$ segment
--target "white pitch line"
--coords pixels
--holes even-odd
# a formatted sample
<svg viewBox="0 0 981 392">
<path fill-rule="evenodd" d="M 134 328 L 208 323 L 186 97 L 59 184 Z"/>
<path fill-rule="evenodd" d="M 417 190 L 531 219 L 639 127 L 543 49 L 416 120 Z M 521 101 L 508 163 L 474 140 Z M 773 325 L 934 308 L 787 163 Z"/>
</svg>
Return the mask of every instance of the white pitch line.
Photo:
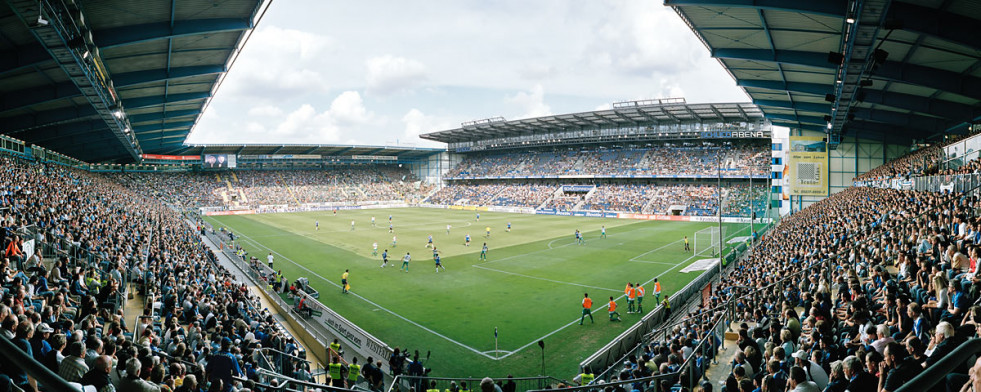
<svg viewBox="0 0 981 392">
<path fill-rule="evenodd" d="M 475 264 L 471 266 L 474 267 L 490 271 L 517 276 L 533 279 L 541 280 L 559 284 L 571 285 L 588 288 L 611 291 L 616 292 L 620 292 L 620 290 L 601 287 L 595 286 L 586 285 L 577 283 L 560 281 L 551 279 L 517 273 L 485 267 L 481 265 Z"/>
<path fill-rule="evenodd" d="M 532 345 L 556 333 L 557 333 L 570 326 L 578 323 L 578 321 L 573 320 L 573 321 L 550 332 L 537 339 L 535 339 L 528 343 L 514 350 L 499 359 L 503 359 L 513 354 L 515 354 Z M 701 255 L 695 254 L 677 264 L 673 267 L 661 273 L 642 284 L 646 286 L 658 278 L 676 269 L 696 257 Z M 742 232 L 745 228 L 734 233 L 726 238 L 727 239 L 734 237 L 736 233 Z M 604 308 L 608 307 L 608 305 L 603 305 L 596 309 L 598 311 Z M 618 300 L 626 296 L 624 293 L 615 299 Z M 658 304 L 654 304 L 655 308 L 659 305 Z"/>
<path fill-rule="evenodd" d="M 666 262 L 649 261 L 641 260 L 630 260 L 631 262 L 640 263 L 652 264 L 665 265 L 673 266 L 677 264 Z"/>
<path fill-rule="evenodd" d="M 664 245 L 660 247 L 643 253 L 628 260 L 631 261 L 639 261 L 636 259 L 638 259 L 648 254 L 661 250 L 684 240 L 682 239 L 675 241 Z"/>
<path fill-rule="evenodd" d="M 490 359 L 497 359 L 474 348 L 457 341 L 392 311 L 354 292 L 348 292 L 352 295 L 400 319 L 443 339 Z M 275 250 L 253 240 L 251 241 L 258 246 L 264 248 L 290 262 L 335 287 L 340 288 L 340 285 L 328 279 L 283 255 Z M 240 237 L 252 240 L 247 235 L 239 234 Z M 300 233 L 299 235 L 309 238 L 309 237 Z"/>
</svg>

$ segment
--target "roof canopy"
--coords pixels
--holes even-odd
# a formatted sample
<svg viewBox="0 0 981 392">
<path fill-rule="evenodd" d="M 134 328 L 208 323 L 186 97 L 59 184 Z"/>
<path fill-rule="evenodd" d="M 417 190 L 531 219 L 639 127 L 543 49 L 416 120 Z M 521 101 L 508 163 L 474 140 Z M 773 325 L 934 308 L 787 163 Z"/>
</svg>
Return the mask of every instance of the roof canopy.
<svg viewBox="0 0 981 392">
<path fill-rule="evenodd" d="M 962 0 L 820 0 L 798 1 L 764 0 L 665 0 L 665 4 L 674 8 L 718 60 L 774 124 L 830 133 L 832 144 L 842 135 L 905 141 L 965 129 L 967 124 L 981 119 L 981 9 L 977 2 Z"/>
<path fill-rule="evenodd" d="M 266 0 L 99 0 L 12 0 L 0 3 L 0 132 L 89 162 L 138 160 L 141 153 L 166 153 L 181 149 L 183 142 L 205 108 L 250 32 L 268 5 Z"/>
<path fill-rule="evenodd" d="M 448 143 L 482 140 L 503 137 L 571 130 L 597 128 L 610 128 L 630 126 L 643 126 L 667 123 L 682 123 L 745 122 L 762 120 L 762 113 L 755 105 L 747 103 L 731 103 L 687 104 L 683 98 L 621 102 L 614 104 L 612 109 L 541 117 L 509 121 L 499 118 L 466 122 L 459 128 L 420 135 L 421 138 Z"/>
</svg>

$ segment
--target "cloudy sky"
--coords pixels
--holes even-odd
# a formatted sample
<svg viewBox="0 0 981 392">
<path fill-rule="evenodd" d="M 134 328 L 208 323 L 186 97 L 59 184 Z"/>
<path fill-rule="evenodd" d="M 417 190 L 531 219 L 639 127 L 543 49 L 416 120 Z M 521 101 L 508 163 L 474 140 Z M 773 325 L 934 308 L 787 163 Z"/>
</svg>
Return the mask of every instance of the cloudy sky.
<svg viewBox="0 0 981 392">
<path fill-rule="evenodd" d="M 188 143 L 279 143 L 441 146 L 419 138 L 418 134 L 458 127 L 464 121 L 500 116 L 509 120 L 606 108 L 614 101 L 667 97 L 685 97 L 688 102 L 741 102 L 749 100 L 674 12 L 657 1 L 587 0 L 448 0 L 362 1 L 282 0 L 272 4 L 190 137 Z"/>
</svg>

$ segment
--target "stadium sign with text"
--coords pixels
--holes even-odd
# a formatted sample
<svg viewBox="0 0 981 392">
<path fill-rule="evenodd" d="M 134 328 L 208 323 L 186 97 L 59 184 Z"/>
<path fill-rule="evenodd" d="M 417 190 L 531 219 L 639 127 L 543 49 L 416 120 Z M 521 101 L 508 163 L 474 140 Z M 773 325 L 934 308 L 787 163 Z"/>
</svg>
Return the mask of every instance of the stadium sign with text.
<svg viewBox="0 0 981 392">
<path fill-rule="evenodd" d="M 197 155 L 188 156 L 186 155 L 171 155 L 149 154 L 142 154 L 142 158 L 148 160 L 157 160 L 180 161 L 184 161 L 201 160 L 201 156 Z"/>
<path fill-rule="evenodd" d="M 772 134 L 768 131 L 703 131 L 699 133 L 701 138 L 710 139 L 739 138 L 770 138 Z"/>
<path fill-rule="evenodd" d="M 815 136 L 798 136 L 790 138 L 790 149 L 788 153 L 790 188 L 790 196 L 828 196 L 829 191 L 828 172 L 829 174 L 827 142 L 826 138 Z"/>
</svg>

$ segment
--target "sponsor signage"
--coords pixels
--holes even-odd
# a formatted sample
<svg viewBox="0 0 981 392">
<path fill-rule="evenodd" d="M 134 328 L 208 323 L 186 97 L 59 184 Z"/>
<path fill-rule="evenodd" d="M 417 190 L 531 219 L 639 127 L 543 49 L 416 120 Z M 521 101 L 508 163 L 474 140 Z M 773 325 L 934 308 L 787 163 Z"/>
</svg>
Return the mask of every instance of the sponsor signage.
<svg viewBox="0 0 981 392">
<path fill-rule="evenodd" d="M 320 315 L 314 317 L 322 326 L 338 338 L 344 342 L 344 346 L 353 349 L 360 355 L 365 357 L 386 358 L 390 357 L 393 351 L 387 344 L 376 338 L 338 314 L 317 300 L 304 293 L 300 295 L 306 296 L 305 304 L 309 304 L 311 308 L 320 311 Z M 325 346 L 330 342 L 324 342 Z"/>
<path fill-rule="evenodd" d="M 229 211 L 217 211 L 205 212 L 205 216 L 215 216 L 236 215 L 247 215 L 256 214 L 256 210 L 231 210 Z"/>
<path fill-rule="evenodd" d="M 588 192 L 594 189 L 596 186 L 588 185 L 562 185 L 562 192 Z"/>
<path fill-rule="evenodd" d="M 788 153 L 789 169 L 789 187 L 791 196 L 828 196 L 829 190 L 828 175 L 829 171 L 827 143 L 826 138 L 820 137 L 798 136 L 790 138 L 790 149 Z"/>
<path fill-rule="evenodd" d="M 381 160 L 396 161 L 398 157 L 394 156 L 387 156 L 367 155 L 352 155 L 351 158 L 355 160 Z"/>
<path fill-rule="evenodd" d="M 142 158 L 148 160 L 159 160 L 182 161 L 193 161 L 200 160 L 202 156 L 196 156 L 171 155 L 149 154 L 142 154 Z"/>
<path fill-rule="evenodd" d="M 700 132 L 700 138 L 713 138 L 717 139 L 724 138 L 770 138 L 770 132 L 762 131 L 704 131 Z"/>
</svg>

